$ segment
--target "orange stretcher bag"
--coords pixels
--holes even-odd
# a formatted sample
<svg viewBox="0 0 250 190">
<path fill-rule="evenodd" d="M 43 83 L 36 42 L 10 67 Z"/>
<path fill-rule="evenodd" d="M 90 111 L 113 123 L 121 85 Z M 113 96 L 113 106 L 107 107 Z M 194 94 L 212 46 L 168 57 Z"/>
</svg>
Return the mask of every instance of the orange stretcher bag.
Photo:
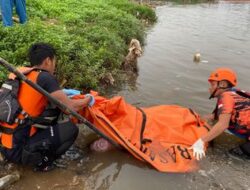
<svg viewBox="0 0 250 190">
<path fill-rule="evenodd" d="M 197 163 L 195 159 L 192 155 L 192 150 L 188 149 L 196 140 L 209 131 L 209 127 L 200 118 L 197 114 L 190 109 L 174 105 L 164 105 L 146 108 L 138 108 L 126 103 L 122 97 L 118 96 L 108 99 L 97 95 L 97 93 L 92 92 L 96 101 L 93 107 L 84 109 L 80 111 L 80 114 L 96 126 L 101 131 L 123 147 L 139 160 L 147 162 L 161 172 L 189 172 L 197 169 Z M 84 98 L 84 95 L 78 95 L 73 98 Z"/>
</svg>

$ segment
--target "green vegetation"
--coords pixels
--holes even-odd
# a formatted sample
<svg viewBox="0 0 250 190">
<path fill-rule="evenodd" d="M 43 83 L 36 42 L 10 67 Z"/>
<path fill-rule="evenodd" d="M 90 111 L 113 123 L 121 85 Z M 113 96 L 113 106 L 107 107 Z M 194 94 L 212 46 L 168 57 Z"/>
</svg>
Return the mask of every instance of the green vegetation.
<svg viewBox="0 0 250 190">
<path fill-rule="evenodd" d="M 29 46 L 36 42 L 47 42 L 55 46 L 58 51 L 58 59 L 57 76 L 60 81 L 67 79 L 66 85 L 72 87 L 97 88 L 100 77 L 104 75 L 108 72 L 115 73 L 119 69 L 125 54 L 127 53 L 127 45 L 132 38 L 136 38 L 143 42 L 145 28 L 141 21 L 156 22 L 156 16 L 153 10 L 145 6 L 138 5 L 127 0 L 45 0 L 39 1 L 27 0 L 27 11 L 29 19 L 28 23 L 24 25 L 17 24 L 13 27 L 7 28 L 0 26 L 0 56 L 15 65 L 29 65 L 26 57 Z M 1 67 L 0 76 L 0 82 L 3 81 L 6 74 Z"/>
</svg>

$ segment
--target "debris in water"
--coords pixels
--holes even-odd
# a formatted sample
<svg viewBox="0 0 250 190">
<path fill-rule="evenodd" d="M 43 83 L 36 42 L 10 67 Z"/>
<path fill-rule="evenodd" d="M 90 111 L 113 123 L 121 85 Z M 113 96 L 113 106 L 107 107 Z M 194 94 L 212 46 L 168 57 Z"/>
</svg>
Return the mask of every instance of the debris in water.
<svg viewBox="0 0 250 190">
<path fill-rule="evenodd" d="M 195 63 L 199 63 L 201 59 L 201 54 L 199 53 L 195 53 L 194 56 L 193 60 Z"/>
<path fill-rule="evenodd" d="M 104 164 L 102 163 L 97 164 L 91 171 L 94 172 L 100 167 Z"/>
<path fill-rule="evenodd" d="M 78 148 L 73 145 L 74 146 L 72 146 L 66 151 L 64 155 L 62 155 L 63 160 L 64 159 L 71 160 L 76 160 L 82 157 L 81 153 L 79 148 Z"/>
<path fill-rule="evenodd" d="M 20 175 L 19 172 L 14 172 L 14 173 L 7 175 L 1 178 L 0 179 L 0 190 L 4 189 L 13 183 L 19 180 L 20 179 Z"/>
<path fill-rule="evenodd" d="M 208 63 L 208 61 L 206 60 L 202 60 L 201 63 Z"/>
<path fill-rule="evenodd" d="M 209 176 L 207 175 L 205 170 L 200 170 L 198 171 L 202 176 L 207 177 Z"/>
<path fill-rule="evenodd" d="M 193 58 L 193 62 L 198 63 L 196 64 L 201 63 L 208 63 L 208 61 L 206 60 L 201 60 L 201 54 L 199 53 L 195 53 Z"/>
<path fill-rule="evenodd" d="M 71 181 L 70 186 L 75 186 L 79 184 L 79 177 L 78 176 L 74 176 L 72 182 Z"/>
<path fill-rule="evenodd" d="M 14 168 L 14 164 L 12 163 L 8 163 L 8 164 L 4 166 L 7 171 L 9 171 L 13 169 Z"/>
<path fill-rule="evenodd" d="M 54 161 L 54 165 L 59 168 L 67 168 L 68 163 L 67 162 L 65 159 L 61 158 L 58 159 Z"/>
</svg>

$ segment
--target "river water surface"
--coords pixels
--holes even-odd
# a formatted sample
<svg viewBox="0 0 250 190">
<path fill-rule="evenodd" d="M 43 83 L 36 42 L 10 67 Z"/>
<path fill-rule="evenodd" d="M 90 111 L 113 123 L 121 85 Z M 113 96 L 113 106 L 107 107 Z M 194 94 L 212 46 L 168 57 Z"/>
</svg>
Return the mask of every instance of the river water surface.
<svg viewBox="0 0 250 190">
<path fill-rule="evenodd" d="M 208 100 L 208 86 L 207 79 L 211 71 L 218 67 L 229 67 L 235 70 L 238 75 L 240 88 L 250 90 L 249 82 L 250 74 L 250 1 L 219 1 L 219 3 L 213 4 L 180 5 L 168 4 L 156 8 L 158 21 L 148 32 L 143 55 L 138 61 L 139 73 L 138 79 L 133 79 L 112 91 L 112 95 L 123 95 L 129 103 L 142 107 L 163 104 L 176 104 L 191 108 L 202 114 L 211 112 L 215 104 L 214 100 Z M 207 157 L 200 162 L 200 170 L 194 173 L 186 174 L 177 174 L 161 173 L 140 162 L 125 152 L 115 151 L 100 154 L 90 153 L 79 163 L 71 163 L 67 170 L 60 169 L 44 174 L 40 174 L 24 169 L 23 179 L 10 189 L 70 189 L 131 190 L 202 189 L 250 189 L 250 179 L 249 175 L 250 167 L 249 162 L 240 161 L 227 157 L 226 150 L 239 142 L 236 138 L 226 134 L 218 138 L 215 142 L 215 147 L 209 149 Z M 202 61 L 198 64 L 193 62 L 193 56 L 196 52 L 200 52 Z"/>
</svg>

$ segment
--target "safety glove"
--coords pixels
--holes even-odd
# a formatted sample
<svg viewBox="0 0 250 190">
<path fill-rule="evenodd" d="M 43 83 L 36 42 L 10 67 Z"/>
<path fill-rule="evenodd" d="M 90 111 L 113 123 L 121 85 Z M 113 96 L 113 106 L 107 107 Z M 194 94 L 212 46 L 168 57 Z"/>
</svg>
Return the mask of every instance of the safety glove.
<svg viewBox="0 0 250 190">
<path fill-rule="evenodd" d="M 205 158 L 205 150 L 204 141 L 200 138 L 188 149 L 193 149 L 193 155 L 197 160 L 201 160 L 204 156 Z"/>
<path fill-rule="evenodd" d="M 94 105 L 95 101 L 95 99 L 93 95 L 89 94 L 85 94 L 85 97 L 90 97 L 90 102 L 89 100 L 88 106 L 91 107 Z"/>
<path fill-rule="evenodd" d="M 78 90 L 72 89 L 63 89 L 63 91 L 67 96 L 72 97 L 72 96 L 81 94 L 82 93 Z"/>
</svg>

